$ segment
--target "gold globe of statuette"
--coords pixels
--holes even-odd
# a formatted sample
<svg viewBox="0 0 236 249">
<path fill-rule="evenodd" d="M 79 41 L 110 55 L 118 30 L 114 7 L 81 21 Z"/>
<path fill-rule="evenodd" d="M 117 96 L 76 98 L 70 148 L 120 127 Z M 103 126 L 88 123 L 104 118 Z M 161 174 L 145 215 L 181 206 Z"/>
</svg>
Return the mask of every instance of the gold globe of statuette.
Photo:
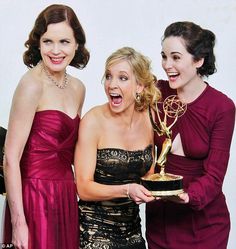
<svg viewBox="0 0 236 249">
<path fill-rule="evenodd" d="M 179 175 L 170 174 L 165 172 L 165 165 L 169 151 L 171 150 L 172 142 L 171 138 L 172 134 L 171 129 L 176 122 L 178 118 L 185 114 L 187 109 L 187 105 L 180 101 L 177 95 L 172 95 L 167 97 L 162 104 L 163 109 L 164 113 L 164 117 L 162 121 L 159 114 L 159 109 L 156 103 L 156 109 L 155 111 L 157 115 L 158 120 L 158 124 L 154 122 L 151 111 L 151 108 L 149 108 L 150 121 L 151 121 L 154 131 L 160 136 L 164 136 L 166 137 L 162 145 L 162 149 L 158 159 L 156 158 L 157 154 L 157 148 L 155 145 L 155 167 L 157 164 L 160 168 L 160 173 L 151 174 L 142 178 L 142 183 L 145 187 L 151 191 L 154 196 L 169 196 L 176 195 L 183 192 L 183 177 Z M 167 127 L 167 118 L 174 119 L 171 124 Z"/>
<path fill-rule="evenodd" d="M 165 99 L 163 103 L 163 107 L 164 111 L 168 117 L 173 118 L 178 118 L 182 116 L 186 111 L 187 109 L 187 105 L 185 103 L 181 102 L 177 95 L 171 95 Z"/>
</svg>

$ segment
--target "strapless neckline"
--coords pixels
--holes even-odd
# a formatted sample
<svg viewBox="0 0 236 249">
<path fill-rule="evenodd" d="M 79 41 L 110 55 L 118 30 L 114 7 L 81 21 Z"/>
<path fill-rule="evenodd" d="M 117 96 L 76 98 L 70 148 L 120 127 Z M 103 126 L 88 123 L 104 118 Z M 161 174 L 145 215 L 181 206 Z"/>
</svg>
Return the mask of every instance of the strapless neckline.
<svg viewBox="0 0 236 249">
<path fill-rule="evenodd" d="M 107 147 L 97 149 L 98 151 L 111 150 L 123 151 L 128 152 L 133 152 L 131 153 L 136 152 L 142 152 L 148 150 L 152 147 L 152 144 L 147 145 L 144 149 L 130 150 L 129 150 L 121 148 Z"/>
<path fill-rule="evenodd" d="M 42 112 L 42 114 L 45 113 L 50 113 L 55 112 L 60 114 L 66 117 L 71 120 L 75 120 L 79 117 L 78 113 L 75 117 L 72 117 L 66 113 L 60 110 L 53 109 L 50 109 L 46 110 L 41 110 L 36 112 L 36 114 L 39 114 L 39 116 Z"/>
</svg>

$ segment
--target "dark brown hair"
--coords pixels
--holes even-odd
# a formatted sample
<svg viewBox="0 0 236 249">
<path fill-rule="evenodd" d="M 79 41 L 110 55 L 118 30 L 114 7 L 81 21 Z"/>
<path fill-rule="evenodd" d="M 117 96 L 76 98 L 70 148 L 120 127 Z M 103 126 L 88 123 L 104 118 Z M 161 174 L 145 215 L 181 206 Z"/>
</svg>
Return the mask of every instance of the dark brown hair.
<svg viewBox="0 0 236 249">
<path fill-rule="evenodd" d="M 185 41 L 186 49 L 192 55 L 194 60 L 197 61 L 204 58 L 204 62 L 202 66 L 196 70 L 202 76 L 207 76 L 211 75 L 216 72 L 215 61 L 214 49 L 215 41 L 215 36 L 213 32 L 209 30 L 201 28 L 200 26 L 192 22 L 185 21 L 183 22 L 176 22 L 169 25 L 165 30 L 164 35 L 162 42 L 168 37 L 172 36 L 181 37 Z"/>
<path fill-rule="evenodd" d="M 24 43 L 27 49 L 23 56 L 23 60 L 26 65 L 31 68 L 37 65 L 37 63 L 41 60 L 41 56 L 39 48 L 40 39 L 43 34 L 47 31 L 47 26 L 50 24 L 62 22 L 67 21 L 70 26 L 73 30 L 75 39 L 78 44 L 78 48 L 75 53 L 74 57 L 70 64 L 72 66 L 81 69 L 85 67 L 89 61 L 90 55 L 88 51 L 85 47 L 86 39 L 84 31 L 73 9 L 68 6 L 64 5 L 57 4 L 53 4 L 44 9 L 39 15 L 36 20 L 33 28 L 29 35 L 28 40 Z"/>
</svg>

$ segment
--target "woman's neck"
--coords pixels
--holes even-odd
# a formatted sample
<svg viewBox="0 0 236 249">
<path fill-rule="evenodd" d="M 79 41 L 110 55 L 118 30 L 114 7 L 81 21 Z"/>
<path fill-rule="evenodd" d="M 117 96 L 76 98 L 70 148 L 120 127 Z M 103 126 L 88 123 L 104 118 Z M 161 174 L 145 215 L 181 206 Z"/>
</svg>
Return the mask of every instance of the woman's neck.
<svg viewBox="0 0 236 249">
<path fill-rule="evenodd" d="M 116 121 L 120 126 L 122 128 L 127 129 L 131 129 L 136 125 L 139 120 L 142 114 L 134 109 L 126 109 L 128 110 L 119 113 L 115 113 L 110 111 L 111 116 L 115 119 L 116 119 Z"/>
<path fill-rule="evenodd" d="M 185 86 L 182 88 L 177 89 L 177 94 L 180 99 L 182 102 L 187 104 L 192 102 L 200 96 L 205 89 L 207 85 L 201 78 L 198 80 L 197 80 L 191 84 L 189 84 Z"/>
</svg>

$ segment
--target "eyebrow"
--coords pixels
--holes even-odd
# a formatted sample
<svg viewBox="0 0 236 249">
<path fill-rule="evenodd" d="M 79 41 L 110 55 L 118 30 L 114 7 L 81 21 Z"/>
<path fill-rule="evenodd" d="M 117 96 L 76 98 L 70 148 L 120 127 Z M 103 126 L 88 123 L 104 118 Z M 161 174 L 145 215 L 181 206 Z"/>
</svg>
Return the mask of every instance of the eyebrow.
<svg viewBox="0 0 236 249">
<path fill-rule="evenodd" d="M 119 71 L 119 73 L 123 73 L 128 74 L 128 72 L 126 71 Z"/>
<path fill-rule="evenodd" d="M 182 53 L 176 51 L 172 51 L 174 52 L 171 52 L 171 54 L 178 54 L 182 55 Z"/>
<path fill-rule="evenodd" d="M 182 53 L 180 52 L 174 51 L 170 53 L 172 54 L 170 55 L 177 54 L 182 55 Z M 161 54 L 165 54 L 165 52 L 163 51 L 161 51 Z"/>
<path fill-rule="evenodd" d="M 118 72 L 121 73 L 130 74 L 126 71 L 121 70 L 121 71 Z M 111 70 L 107 69 L 109 70 L 106 70 L 106 72 L 111 73 Z"/>
<path fill-rule="evenodd" d="M 42 40 L 53 40 L 53 38 L 51 38 L 44 36 L 46 37 L 41 37 Z M 70 42 L 71 38 L 65 38 L 67 37 L 59 39 L 60 41 L 65 40 L 69 40 Z"/>
</svg>

